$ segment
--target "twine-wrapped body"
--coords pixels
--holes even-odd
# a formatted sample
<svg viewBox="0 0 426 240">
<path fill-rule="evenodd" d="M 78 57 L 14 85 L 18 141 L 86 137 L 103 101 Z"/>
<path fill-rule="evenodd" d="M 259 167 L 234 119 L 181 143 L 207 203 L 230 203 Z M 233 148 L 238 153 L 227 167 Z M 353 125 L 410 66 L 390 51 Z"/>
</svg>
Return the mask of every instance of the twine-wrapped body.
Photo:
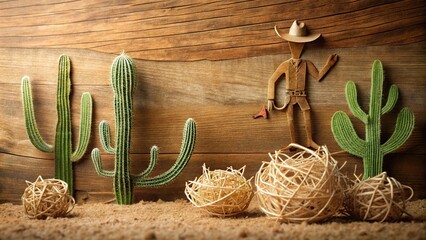
<svg viewBox="0 0 426 240">
<path fill-rule="evenodd" d="M 377 59 L 373 64 L 372 68 L 370 102 L 368 113 L 362 110 L 358 102 L 356 86 L 354 82 L 350 81 L 346 84 L 345 94 L 349 108 L 355 117 L 362 121 L 365 125 L 365 140 L 360 138 L 357 134 L 353 125 L 348 115 L 342 111 L 338 111 L 333 115 L 331 123 L 331 128 L 336 141 L 341 148 L 354 155 L 363 158 L 364 171 L 363 176 L 363 182 L 358 178 L 348 192 L 345 206 L 349 214 L 359 219 L 374 221 L 380 221 L 395 220 L 399 219 L 404 211 L 405 203 L 408 199 L 404 195 L 404 188 L 410 188 L 402 185 L 394 179 L 387 177 L 386 172 L 383 172 L 383 160 L 385 155 L 392 152 L 404 144 L 411 134 L 414 128 L 415 120 L 413 112 L 407 108 L 403 108 L 397 116 L 395 130 L 387 141 L 383 141 L 381 134 L 381 116 L 391 111 L 394 107 L 398 99 L 398 89 L 396 85 L 391 85 L 386 103 L 382 105 L 384 76 L 382 63 Z"/>
<path fill-rule="evenodd" d="M 290 144 L 291 147 L 295 147 L 304 150 L 291 156 L 289 156 L 279 150 L 270 156 L 272 161 L 263 163 L 255 178 L 255 182 L 257 189 L 257 193 L 260 209 L 269 216 L 284 222 L 317 222 L 325 220 L 333 216 L 339 209 L 342 205 L 343 199 L 343 188 L 341 182 L 339 170 L 336 161 L 330 156 L 326 147 L 322 146 L 316 152 L 296 144 Z"/>
</svg>

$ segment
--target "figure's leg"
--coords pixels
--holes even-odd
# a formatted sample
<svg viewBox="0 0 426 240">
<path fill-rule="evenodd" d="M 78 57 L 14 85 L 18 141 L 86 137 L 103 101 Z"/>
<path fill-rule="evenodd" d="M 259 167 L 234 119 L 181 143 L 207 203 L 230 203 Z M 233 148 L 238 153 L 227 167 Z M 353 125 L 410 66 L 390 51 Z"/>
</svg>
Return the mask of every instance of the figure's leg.
<svg viewBox="0 0 426 240">
<path fill-rule="evenodd" d="M 310 109 L 303 111 L 305 127 L 306 131 L 307 139 L 307 147 L 311 147 L 318 150 L 319 146 L 316 142 L 313 141 L 312 136 L 312 125 L 311 118 Z"/>
<path fill-rule="evenodd" d="M 286 109 L 286 113 L 288 124 L 289 129 L 290 133 L 291 143 L 296 143 L 295 134 L 294 117 L 293 108 L 294 104 L 293 103 L 289 103 Z"/>
</svg>

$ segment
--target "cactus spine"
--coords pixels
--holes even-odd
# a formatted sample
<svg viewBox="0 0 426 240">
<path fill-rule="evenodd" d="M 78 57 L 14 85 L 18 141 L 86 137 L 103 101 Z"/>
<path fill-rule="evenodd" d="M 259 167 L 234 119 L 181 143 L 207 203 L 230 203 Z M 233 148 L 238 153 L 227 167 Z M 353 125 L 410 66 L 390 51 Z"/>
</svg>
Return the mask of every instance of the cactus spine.
<svg viewBox="0 0 426 240">
<path fill-rule="evenodd" d="M 46 143 L 40 135 L 35 118 L 32 95 L 31 91 L 30 80 L 28 76 L 22 77 L 21 90 L 24 113 L 26 128 L 27 133 L 32 144 L 38 149 L 44 152 L 54 152 L 55 172 L 55 178 L 60 179 L 68 183 L 69 190 L 72 195 L 73 191 L 73 185 L 72 162 L 75 162 L 82 158 L 87 148 L 89 142 L 91 130 L 92 110 L 92 99 L 90 93 L 86 92 L 82 94 L 81 101 L 81 110 L 79 134 L 79 139 L 77 147 L 72 153 L 72 141 L 70 103 L 69 98 L 71 90 L 70 70 L 71 66 L 70 58 L 65 55 L 61 55 L 59 59 L 58 81 L 57 88 L 57 112 L 58 116 L 56 128 L 55 141 L 54 146 Z"/>
<path fill-rule="evenodd" d="M 111 69 L 111 78 L 114 94 L 115 130 L 115 147 L 111 146 L 110 127 L 106 121 L 101 122 L 99 128 L 99 133 L 102 145 L 107 153 L 115 154 L 115 170 L 111 171 L 103 170 L 99 149 L 95 148 L 92 152 L 92 159 L 96 170 L 99 175 L 114 178 L 114 190 L 117 204 L 131 204 L 133 201 L 133 190 L 134 186 L 153 187 L 165 184 L 176 178 L 182 171 L 188 162 L 191 156 L 195 146 L 196 134 L 196 126 L 193 119 L 188 119 L 184 127 L 183 134 L 183 139 L 180 153 L 173 167 L 164 173 L 154 177 L 146 177 L 151 173 L 158 158 L 158 150 L 157 146 L 153 146 L 150 151 L 150 163 L 146 170 L 138 175 L 130 175 L 130 157 L 129 159 L 131 137 L 133 96 L 135 85 L 135 66 L 133 60 L 123 53 L 114 59 Z"/>
<path fill-rule="evenodd" d="M 363 178 L 367 179 L 382 173 L 383 158 L 384 156 L 400 147 L 410 136 L 414 127 L 414 115 L 411 110 L 407 108 L 403 108 L 398 115 L 394 132 L 391 136 L 385 143 L 381 144 L 380 131 L 381 133 L 381 115 L 385 114 L 393 109 L 398 99 L 398 89 L 396 85 L 391 85 L 386 103 L 382 108 L 383 74 L 383 68 L 380 61 L 376 60 L 373 64 L 372 71 L 370 103 L 369 113 L 368 114 L 363 111 L 357 101 L 357 90 L 354 82 L 350 81 L 347 83 L 345 92 L 348 105 L 353 115 L 362 121 L 365 125 L 365 140 L 360 139 L 357 135 L 351 122 L 347 114 L 341 111 L 336 112 L 332 118 L 331 126 L 334 137 L 340 147 L 352 154 L 363 158 L 364 166 L 364 174 Z"/>
</svg>

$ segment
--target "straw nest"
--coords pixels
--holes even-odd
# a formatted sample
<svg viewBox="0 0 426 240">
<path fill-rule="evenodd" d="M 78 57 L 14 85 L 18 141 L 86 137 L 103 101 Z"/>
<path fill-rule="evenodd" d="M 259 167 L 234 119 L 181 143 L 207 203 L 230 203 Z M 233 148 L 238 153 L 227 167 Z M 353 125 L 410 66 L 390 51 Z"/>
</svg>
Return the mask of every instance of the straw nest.
<svg viewBox="0 0 426 240">
<path fill-rule="evenodd" d="M 61 180 L 55 179 L 48 179 L 44 180 L 40 175 L 34 183 L 27 181 L 26 182 L 28 186 L 25 190 L 22 198 L 22 202 L 25 209 L 25 214 L 31 218 L 44 219 L 48 217 L 62 217 L 69 213 L 74 207 L 75 201 L 73 197 L 69 195 L 68 191 L 68 187 L 67 183 Z"/>
<path fill-rule="evenodd" d="M 344 204 L 347 211 L 350 215 L 361 220 L 374 221 L 393 221 L 401 219 L 404 212 L 409 215 L 405 210 L 405 205 L 413 196 L 413 191 L 411 187 L 402 184 L 392 177 L 388 177 L 386 171 L 376 176 L 365 180 L 361 180 L 356 175 L 356 179 L 353 185 L 349 189 L 346 194 L 347 196 Z"/>
<path fill-rule="evenodd" d="M 255 182 L 257 189 L 257 195 L 260 209 L 269 216 L 275 218 L 280 221 L 297 223 L 304 222 L 317 222 L 325 220 L 331 217 L 339 210 L 342 205 L 344 196 L 341 175 L 336 161 L 330 156 L 329 152 L 325 146 L 320 147 L 317 151 L 313 151 L 297 144 L 291 144 L 286 148 L 269 155 L 272 161 L 263 163 L 255 178 Z M 304 151 L 300 151 L 291 156 L 287 155 L 283 151 L 289 148 L 296 148 Z"/>
<path fill-rule="evenodd" d="M 243 212 L 248 207 L 253 195 L 253 189 L 250 182 L 252 178 L 248 180 L 243 176 L 245 168 L 245 166 L 238 170 L 229 167 L 225 170 L 217 170 L 211 171 L 203 164 L 203 173 L 200 177 L 186 183 L 185 193 L 190 202 L 197 207 L 201 208 L 214 215 L 221 216 L 231 216 Z"/>
</svg>

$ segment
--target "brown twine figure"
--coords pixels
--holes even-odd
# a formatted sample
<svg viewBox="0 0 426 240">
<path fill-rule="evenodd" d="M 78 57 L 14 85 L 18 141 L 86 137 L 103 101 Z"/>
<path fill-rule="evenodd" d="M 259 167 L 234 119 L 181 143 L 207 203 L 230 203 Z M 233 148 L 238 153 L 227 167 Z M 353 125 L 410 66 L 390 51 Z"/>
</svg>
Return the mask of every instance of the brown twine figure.
<svg viewBox="0 0 426 240">
<path fill-rule="evenodd" d="M 292 57 L 280 64 L 271 77 L 268 82 L 268 111 L 272 111 L 273 108 L 277 110 L 284 110 L 286 114 L 292 143 L 296 143 L 294 121 L 294 105 L 298 104 L 303 113 L 305 127 L 307 138 L 307 147 L 318 149 L 319 145 L 312 139 L 312 128 L 310 106 L 307 100 L 307 96 L 305 90 L 306 78 L 307 72 L 317 80 L 320 81 L 338 60 L 338 56 L 335 53 L 329 56 L 324 67 L 319 71 L 311 61 L 302 59 L 300 57 L 302 53 L 305 43 L 311 42 L 319 38 L 322 34 L 309 34 L 305 24 L 296 20 L 293 23 L 288 33 L 281 33 L 279 29 L 275 26 L 275 31 L 278 36 L 287 41 L 288 41 Z M 277 82 L 282 75 L 285 75 L 286 85 L 285 84 L 286 94 L 283 106 L 279 107 L 275 106 L 275 87 Z"/>
</svg>

